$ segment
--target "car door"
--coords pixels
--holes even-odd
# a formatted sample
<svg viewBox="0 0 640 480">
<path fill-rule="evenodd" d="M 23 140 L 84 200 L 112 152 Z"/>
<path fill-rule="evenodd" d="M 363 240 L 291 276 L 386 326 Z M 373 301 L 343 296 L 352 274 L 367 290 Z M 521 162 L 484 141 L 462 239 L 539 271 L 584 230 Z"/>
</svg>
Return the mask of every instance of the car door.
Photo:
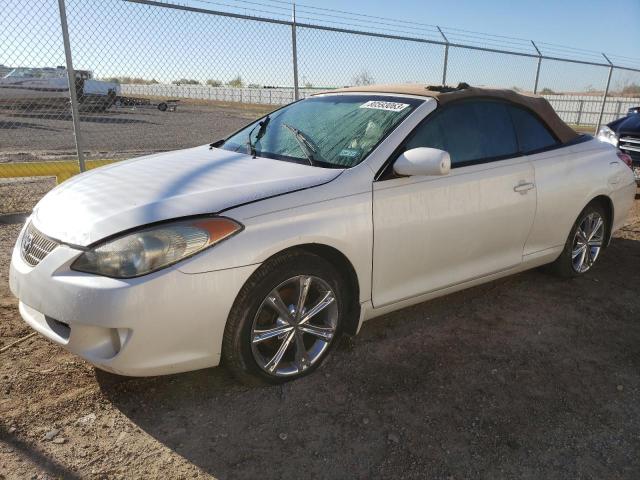
<svg viewBox="0 0 640 480">
<path fill-rule="evenodd" d="M 521 152 L 527 156 L 535 171 L 537 199 L 536 217 L 523 251 L 525 261 L 558 255 L 558 249 L 563 247 L 567 236 L 578 214 L 585 205 L 585 197 L 594 184 L 592 177 L 594 169 L 589 167 L 593 162 L 604 163 L 604 167 L 612 167 L 601 161 L 600 152 L 594 151 L 585 151 L 580 148 L 564 147 L 542 120 L 533 113 L 520 107 L 510 106 L 510 111 L 516 130 Z"/>
<path fill-rule="evenodd" d="M 448 151 L 452 160 L 452 169 L 448 175 L 397 177 L 392 172 L 392 166 L 373 184 L 373 212 L 374 234 L 372 300 L 375 308 L 512 268 L 522 262 L 523 248 L 533 222 L 536 208 L 536 194 L 533 168 L 526 158 L 520 155 L 513 126 L 506 104 L 494 101 L 470 100 L 455 103 L 438 109 L 430 115 L 410 134 L 396 154 L 417 147 L 431 147 Z"/>
</svg>

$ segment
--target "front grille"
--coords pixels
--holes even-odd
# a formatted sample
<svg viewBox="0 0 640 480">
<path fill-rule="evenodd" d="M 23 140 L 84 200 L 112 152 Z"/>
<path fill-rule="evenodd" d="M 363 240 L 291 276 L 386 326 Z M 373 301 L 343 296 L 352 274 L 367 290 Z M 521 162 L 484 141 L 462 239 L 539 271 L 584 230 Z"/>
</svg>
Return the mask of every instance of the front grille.
<svg viewBox="0 0 640 480">
<path fill-rule="evenodd" d="M 29 265 L 34 266 L 38 265 L 41 261 L 59 245 L 56 241 L 50 239 L 41 233 L 30 223 L 29 223 L 22 238 L 21 249 L 22 257 Z"/>
<path fill-rule="evenodd" d="M 618 148 L 631 156 L 633 163 L 640 163 L 640 138 L 634 137 L 622 137 L 619 141 Z"/>
</svg>

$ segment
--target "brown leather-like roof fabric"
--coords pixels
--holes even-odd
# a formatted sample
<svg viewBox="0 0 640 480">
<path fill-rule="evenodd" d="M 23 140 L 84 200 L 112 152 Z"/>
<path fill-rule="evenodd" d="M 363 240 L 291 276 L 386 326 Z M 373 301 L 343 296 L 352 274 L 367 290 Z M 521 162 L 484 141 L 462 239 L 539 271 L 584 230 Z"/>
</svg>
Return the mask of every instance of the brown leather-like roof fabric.
<svg viewBox="0 0 640 480">
<path fill-rule="evenodd" d="M 428 90 L 427 86 L 419 84 L 389 84 L 385 85 L 372 85 L 340 88 L 319 93 L 347 93 L 352 92 L 402 94 L 435 98 L 441 106 L 461 99 L 474 98 L 488 98 L 503 99 L 522 106 L 536 113 L 555 134 L 562 143 L 566 143 L 576 139 L 580 136 L 560 118 L 546 99 L 540 96 L 520 93 L 508 89 L 504 89 L 469 87 L 444 93 L 436 90 Z"/>
</svg>

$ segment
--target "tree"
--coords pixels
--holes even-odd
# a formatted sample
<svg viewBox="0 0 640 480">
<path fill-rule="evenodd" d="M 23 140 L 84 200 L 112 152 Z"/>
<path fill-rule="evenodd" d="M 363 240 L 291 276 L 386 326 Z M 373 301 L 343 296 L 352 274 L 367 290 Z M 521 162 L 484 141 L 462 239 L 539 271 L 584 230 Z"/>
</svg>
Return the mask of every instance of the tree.
<svg viewBox="0 0 640 480">
<path fill-rule="evenodd" d="M 240 88 L 244 87 L 244 83 L 240 75 L 237 75 L 237 76 L 228 82 L 227 83 L 228 86 L 235 88 Z"/>
<path fill-rule="evenodd" d="M 635 83 L 631 83 L 623 87 L 622 91 L 622 95 L 629 96 L 636 96 L 640 95 L 640 85 Z"/>
<path fill-rule="evenodd" d="M 206 85 L 212 87 L 218 87 L 222 86 L 222 81 L 215 79 L 209 79 L 206 81 Z"/>
<path fill-rule="evenodd" d="M 357 86 L 362 86 L 374 84 L 374 80 L 367 70 L 363 70 L 352 78 L 352 85 Z"/>
<path fill-rule="evenodd" d="M 156 84 L 160 83 L 155 79 L 147 79 L 135 77 L 110 77 L 101 79 L 104 81 L 121 84 L 140 84 L 145 85 Z"/>
<path fill-rule="evenodd" d="M 201 83 L 200 82 L 194 79 L 187 79 L 183 78 L 183 79 L 176 80 L 172 82 L 173 84 L 178 85 L 198 85 Z"/>
<path fill-rule="evenodd" d="M 615 83 L 615 87 L 612 87 L 612 93 L 624 96 L 640 96 L 640 84 L 634 82 L 632 78 L 631 79 L 628 73 L 626 76 L 619 80 Z"/>
<path fill-rule="evenodd" d="M 558 94 L 558 93 L 549 88 L 545 87 L 540 92 L 540 94 L 547 95 L 554 95 Z"/>
<path fill-rule="evenodd" d="M 248 86 L 248 88 L 262 88 L 261 85 L 254 83 L 250 83 Z"/>
</svg>

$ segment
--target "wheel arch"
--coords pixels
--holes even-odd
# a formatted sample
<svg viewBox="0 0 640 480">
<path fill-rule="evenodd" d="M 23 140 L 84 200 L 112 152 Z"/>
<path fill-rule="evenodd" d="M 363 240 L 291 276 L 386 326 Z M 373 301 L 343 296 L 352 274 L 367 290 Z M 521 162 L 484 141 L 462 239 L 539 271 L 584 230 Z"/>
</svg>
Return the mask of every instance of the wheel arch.
<svg viewBox="0 0 640 480">
<path fill-rule="evenodd" d="M 275 258 L 297 250 L 313 254 L 322 258 L 329 263 L 340 272 L 346 284 L 348 291 L 346 297 L 349 301 L 346 318 L 346 322 L 343 327 L 343 331 L 350 335 L 355 335 L 358 330 L 360 314 L 360 285 L 356 271 L 352 263 L 344 253 L 332 246 L 320 243 L 305 243 L 288 247 L 273 254 L 262 263 L 266 263 Z"/>
<path fill-rule="evenodd" d="M 596 196 L 589 201 L 585 207 L 592 204 L 598 204 L 604 209 L 607 216 L 607 221 L 605 225 L 605 236 L 604 247 L 608 246 L 611 240 L 612 233 L 612 229 L 614 217 L 614 207 L 612 199 L 609 196 L 602 194 Z"/>
</svg>

